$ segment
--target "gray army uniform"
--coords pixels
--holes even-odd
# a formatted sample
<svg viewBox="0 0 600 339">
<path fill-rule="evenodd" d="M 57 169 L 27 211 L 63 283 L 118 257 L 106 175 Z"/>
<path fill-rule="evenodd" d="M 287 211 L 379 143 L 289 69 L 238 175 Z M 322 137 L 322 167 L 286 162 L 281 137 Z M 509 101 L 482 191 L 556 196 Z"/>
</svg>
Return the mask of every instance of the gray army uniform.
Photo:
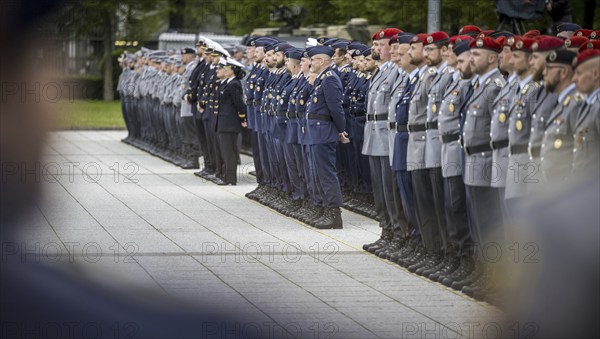
<svg viewBox="0 0 600 339">
<path fill-rule="evenodd" d="M 429 71 L 426 65 L 421 68 L 418 82 L 412 96 L 409 108 L 409 138 L 407 150 L 407 170 L 411 171 L 425 168 L 426 130 L 428 94 L 429 84 L 436 70 Z"/>
<path fill-rule="evenodd" d="M 597 176 L 600 166 L 600 89 L 596 89 L 587 99 L 578 113 L 575 128 L 574 139 L 575 137 L 575 145 L 573 151 L 573 175 L 588 174 Z"/>
<path fill-rule="evenodd" d="M 541 169 L 546 180 L 551 183 L 557 183 L 563 181 L 570 175 L 572 168 L 574 140 L 573 135 L 577 117 L 577 111 L 583 103 L 583 96 L 576 91 L 574 82 L 566 88 L 559 95 L 556 106 L 550 115 L 545 125 L 545 131 L 541 147 Z"/>
<path fill-rule="evenodd" d="M 471 83 L 471 79 L 462 79 L 458 76 L 449 86 L 446 91 L 446 94 L 442 102 L 439 110 L 438 123 L 439 134 L 442 142 L 441 151 L 441 160 L 442 174 L 444 178 L 463 175 L 462 161 L 463 151 L 460 141 L 460 108 L 464 105 L 465 96 Z"/>
<path fill-rule="evenodd" d="M 432 79 L 429 87 L 427 108 L 426 127 L 425 168 L 441 167 L 441 149 L 442 145 L 440 137 L 440 133 L 438 127 L 438 118 L 443 100 L 445 96 L 448 86 L 452 83 L 454 70 L 445 62 L 437 69 L 435 73 L 431 75 Z"/>
</svg>

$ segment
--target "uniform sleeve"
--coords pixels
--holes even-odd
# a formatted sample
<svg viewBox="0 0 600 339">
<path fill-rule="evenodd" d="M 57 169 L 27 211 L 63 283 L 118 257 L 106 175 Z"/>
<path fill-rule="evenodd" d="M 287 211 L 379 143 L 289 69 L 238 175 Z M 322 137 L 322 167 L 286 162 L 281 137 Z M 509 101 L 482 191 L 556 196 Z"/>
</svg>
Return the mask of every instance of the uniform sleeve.
<svg viewBox="0 0 600 339">
<path fill-rule="evenodd" d="M 234 86 L 231 87 L 231 93 L 234 107 L 238 116 L 240 123 L 246 122 L 246 107 L 243 100 L 243 90 L 240 83 L 236 82 Z"/>
<path fill-rule="evenodd" d="M 323 90 L 327 107 L 333 121 L 337 129 L 341 134 L 345 129 L 345 116 L 342 105 L 342 87 L 340 82 L 337 78 L 332 76 L 329 76 L 324 79 Z"/>
</svg>

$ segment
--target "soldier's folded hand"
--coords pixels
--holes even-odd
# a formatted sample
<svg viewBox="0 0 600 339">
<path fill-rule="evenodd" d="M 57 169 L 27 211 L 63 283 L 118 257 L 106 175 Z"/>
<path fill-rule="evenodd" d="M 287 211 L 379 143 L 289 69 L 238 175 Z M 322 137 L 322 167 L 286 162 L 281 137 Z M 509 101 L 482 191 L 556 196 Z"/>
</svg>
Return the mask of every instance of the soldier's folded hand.
<svg viewBox="0 0 600 339">
<path fill-rule="evenodd" d="M 346 131 L 339 133 L 340 141 L 345 144 L 348 143 L 350 143 L 350 138 L 349 140 L 348 135 Z"/>
</svg>

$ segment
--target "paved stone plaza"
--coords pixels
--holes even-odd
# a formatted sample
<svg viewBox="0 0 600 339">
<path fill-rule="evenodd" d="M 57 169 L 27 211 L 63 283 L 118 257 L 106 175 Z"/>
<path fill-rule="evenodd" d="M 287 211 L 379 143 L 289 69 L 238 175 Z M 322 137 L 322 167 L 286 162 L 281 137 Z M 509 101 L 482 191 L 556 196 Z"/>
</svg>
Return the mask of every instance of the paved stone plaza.
<svg viewBox="0 0 600 339">
<path fill-rule="evenodd" d="M 483 337 L 482 332 L 499 313 L 495 308 L 413 274 L 402 268 L 361 250 L 362 244 L 376 240 L 380 231 L 374 220 L 343 210 L 344 229 L 321 231 L 286 217 L 244 197 L 255 185 L 253 177 L 246 174 L 250 169 L 251 158 L 242 155 L 238 186 L 218 186 L 194 176 L 192 171 L 181 169 L 119 141 L 127 134 L 121 131 L 73 131 L 52 133 L 44 152 L 43 199 L 23 229 L 23 236 L 29 247 L 39 246 L 42 262 L 70 261 L 80 265 L 94 279 L 132 286 L 203 303 L 224 311 L 231 310 L 286 328 L 295 335 L 308 338 L 352 338 Z"/>
</svg>

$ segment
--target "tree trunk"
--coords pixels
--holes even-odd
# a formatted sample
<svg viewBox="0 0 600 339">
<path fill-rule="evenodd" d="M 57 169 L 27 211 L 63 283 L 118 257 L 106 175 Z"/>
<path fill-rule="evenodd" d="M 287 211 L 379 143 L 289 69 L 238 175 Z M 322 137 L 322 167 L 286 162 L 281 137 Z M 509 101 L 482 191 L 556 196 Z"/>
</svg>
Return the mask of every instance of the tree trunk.
<svg viewBox="0 0 600 339">
<path fill-rule="evenodd" d="M 104 101 L 110 101 L 114 100 L 113 85 L 113 65 L 112 61 L 113 43 L 113 37 L 112 16 L 108 12 L 104 19 L 103 31 L 104 67 L 104 76 L 103 97 Z"/>
</svg>

